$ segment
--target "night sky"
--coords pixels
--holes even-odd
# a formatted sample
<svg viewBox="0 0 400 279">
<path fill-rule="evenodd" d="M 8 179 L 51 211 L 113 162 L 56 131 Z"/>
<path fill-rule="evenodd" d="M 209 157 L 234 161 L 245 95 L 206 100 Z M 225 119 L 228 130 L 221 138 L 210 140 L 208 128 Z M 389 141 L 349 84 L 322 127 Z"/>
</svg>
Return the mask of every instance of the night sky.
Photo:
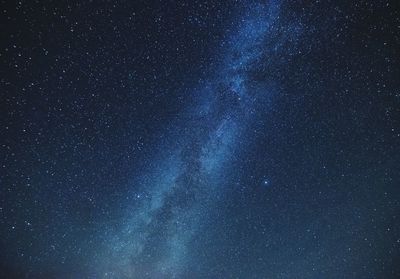
<svg viewBox="0 0 400 279">
<path fill-rule="evenodd" d="M 1 1 L 0 62 L 0 278 L 71 278 L 160 279 L 164 278 L 313 279 L 400 279 L 400 5 L 398 1 L 171 1 L 26 1 Z"/>
</svg>

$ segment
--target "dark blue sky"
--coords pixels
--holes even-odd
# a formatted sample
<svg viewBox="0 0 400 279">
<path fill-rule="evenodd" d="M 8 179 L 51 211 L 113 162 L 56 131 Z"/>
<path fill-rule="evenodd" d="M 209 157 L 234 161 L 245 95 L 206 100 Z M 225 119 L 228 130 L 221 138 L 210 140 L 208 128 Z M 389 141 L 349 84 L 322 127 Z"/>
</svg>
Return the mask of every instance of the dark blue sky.
<svg viewBox="0 0 400 279">
<path fill-rule="evenodd" d="M 24 1 L 13 3 L 2 2 L 0 53 L 1 118 L 0 177 L 0 278 L 291 278 L 398 278 L 400 254 L 400 122 L 400 16 L 397 1 L 273 1 L 81 1 L 77 3 L 62 1 Z"/>
</svg>

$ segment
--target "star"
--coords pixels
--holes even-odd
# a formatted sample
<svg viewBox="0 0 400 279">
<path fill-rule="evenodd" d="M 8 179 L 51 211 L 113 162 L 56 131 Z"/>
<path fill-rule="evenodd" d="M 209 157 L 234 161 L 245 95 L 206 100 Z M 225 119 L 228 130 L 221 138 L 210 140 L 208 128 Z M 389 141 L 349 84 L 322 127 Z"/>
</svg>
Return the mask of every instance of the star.
<svg viewBox="0 0 400 279">
<path fill-rule="evenodd" d="M 262 182 L 262 186 L 265 186 L 263 187 L 268 186 L 270 185 L 270 181 L 268 179 L 264 179 Z"/>
</svg>

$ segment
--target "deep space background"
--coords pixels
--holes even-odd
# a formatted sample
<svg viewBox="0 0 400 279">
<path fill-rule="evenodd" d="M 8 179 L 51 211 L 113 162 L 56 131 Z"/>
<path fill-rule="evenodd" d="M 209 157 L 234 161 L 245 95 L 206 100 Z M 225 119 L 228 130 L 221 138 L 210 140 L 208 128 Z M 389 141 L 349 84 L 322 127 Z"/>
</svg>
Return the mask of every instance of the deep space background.
<svg viewBox="0 0 400 279">
<path fill-rule="evenodd" d="M 400 6 L 399 1 L 103 1 L 46 1 L 1 1 L 0 60 L 0 278 L 158 278 L 373 279 L 400 278 Z"/>
</svg>

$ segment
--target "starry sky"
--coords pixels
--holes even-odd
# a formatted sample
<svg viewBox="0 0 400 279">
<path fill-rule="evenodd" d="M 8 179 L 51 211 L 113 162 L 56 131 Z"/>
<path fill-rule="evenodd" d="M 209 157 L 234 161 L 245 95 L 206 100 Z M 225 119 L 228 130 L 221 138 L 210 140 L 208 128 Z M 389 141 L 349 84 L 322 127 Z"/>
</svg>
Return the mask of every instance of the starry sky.
<svg viewBox="0 0 400 279">
<path fill-rule="evenodd" d="M 400 80 L 400 6 L 397 1 L 230 1 L 141 1 L 1 1 L 0 63 L 0 278 L 72 278 L 159 279 L 164 278 L 317 279 L 391 279 L 400 278 Z"/>
</svg>

